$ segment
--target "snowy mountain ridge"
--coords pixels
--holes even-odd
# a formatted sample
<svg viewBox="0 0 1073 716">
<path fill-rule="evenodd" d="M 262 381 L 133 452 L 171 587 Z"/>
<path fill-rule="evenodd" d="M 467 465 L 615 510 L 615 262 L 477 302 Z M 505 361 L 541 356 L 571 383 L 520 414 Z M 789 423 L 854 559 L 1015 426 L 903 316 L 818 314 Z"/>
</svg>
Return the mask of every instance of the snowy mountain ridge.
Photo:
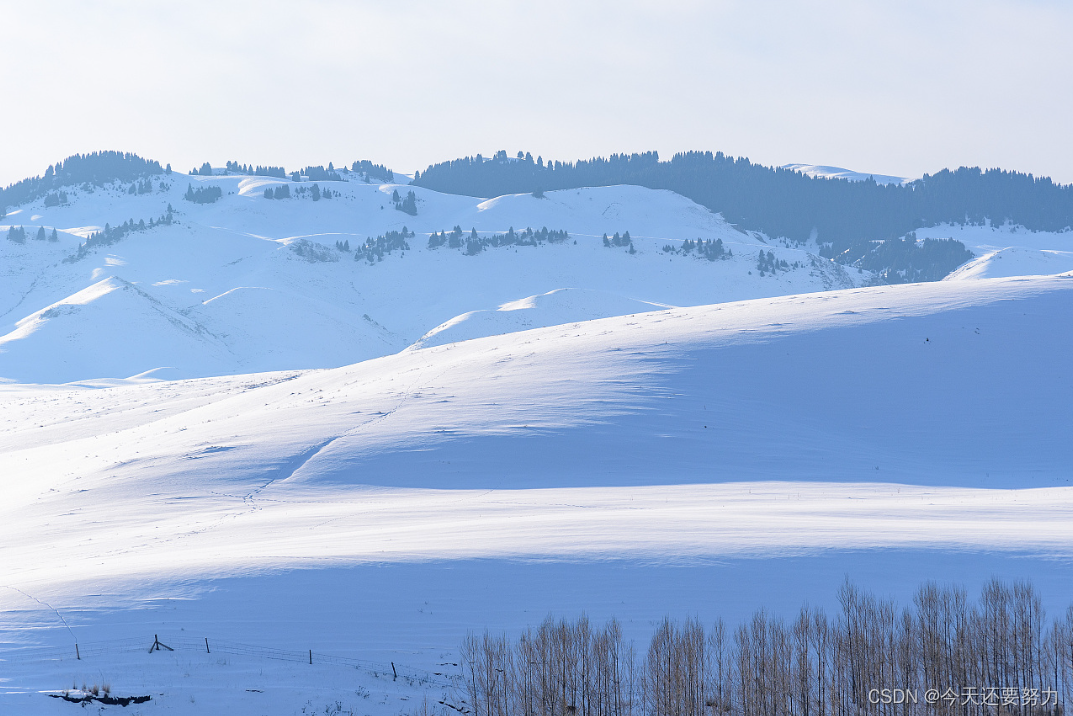
<svg viewBox="0 0 1073 716">
<path fill-rule="evenodd" d="M 31 237 L 20 243 L 0 239 L 0 379 L 53 383 L 133 376 L 160 369 L 160 376 L 191 377 L 298 368 L 336 367 L 419 345 L 632 312 L 654 306 L 684 306 L 849 287 L 875 280 L 871 272 L 851 270 L 816 255 L 816 248 L 735 230 L 715 214 L 671 192 L 624 186 L 548 192 L 542 200 L 526 194 L 479 200 L 414 187 L 347 182 L 320 182 L 334 197 L 311 201 L 313 182 L 295 182 L 272 177 L 173 175 L 151 179 L 152 193 L 131 194 L 119 185 L 90 190 L 71 188 L 66 205 L 45 206 L 41 201 L 13 210 L 0 226 L 0 233 L 20 225 Z M 1056 273 L 1064 264 L 1035 265 L 1068 243 L 1063 235 L 966 226 L 920 230 L 917 239 L 940 236 L 963 239 L 988 266 L 999 260 L 995 250 L 1019 245 L 1023 260 L 1002 259 L 1008 276 L 1020 266 Z M 566 242 L 468 249 L 471 228 L 483 239 L 527 227 L 569 232 Z M 428 247 L 431 234 L 462 228 L 462 247 Z M 220 200 L 201 205 L 184 200 L 188 188 L 220 188 Z M 414 217 L 395 209 L 391 194 L 414 192 L 418 213 Z M 123 238 L 87 249 L 89 238 L 107 226 Z M 695 240 L 720 242 L 718 260 L 703 259 Z M 517 311 L 501 311 L 498 307 L 530 296 L 546 296 Z M 395 247 L 375 239 L 405 230 L 414 234 Z M 284 188 L 294 195 L 288 200 L 265 199 L 264 192 Z M 627 232 L 630 240 L 607 247 L 600 238 Z M 35 241 L 40 229 L 57 230 L 57 241 Z M 170 205 L 176 223 L 148 225 L 156 217 L 165 216 Z"/>
<path fill-rule="evenodd" d="M 104 681 L 118 694 L 153 696 L 129 713 L 356 713 L 395 716 L 438 702 L 459 704 L 453 679 L 466 633 L 486 629 L 513 635 L 549 615 L 619 620 L 627 638 L 642 646 L 663 617 L 744 620 L 760 606 L 790 616 L 804 603 L 837 612 L 837 587 L 848 579 L 904 604 L 922 581 L 957 582 L 974 591 L 993 575 L 1034 581 L 1051 611 L 1064 610 L 1071 585 L 1070 366 L 1073 278 L 1066 235 L 978 224 L 921 228 L 915 239 L 957 238 L 975 255 L 941 282 L 873 286 L 875 276 L 818 256 L 816 247 L 743 231 L 672 191 L 616 186 L 475 199 L 399 184 L 291 181 L 273 177 L 172 175 L 139 195 L 120 185 L 67 191 L 66 203 L 29 203 L 9 213 L 0 242 L 0 565 L 0 710 L 64 714 L 70 705 L 47 695 Z M 412 190 L 415 215 L 395 209 L 405 201 Z M 147 651 L 158 639 L 177 651 Z"/>
<path fill-rule="evenodd" d="M 723 300 L 854 285 L 855 279 L 842 269 L 803 250 L 765 243 L 763 238 L 737 232 L 717 216 L 674 194 L 630 186 L 549 193 L 545 200 L 524 195 L 477 201 L 416 188 L 418 215 L 395 211 L 390 196 L 404 186 L 331 182 L 335 198 L 310 201 L 311 184 L 263 177 L 173 177 L 160 192 L 135 196 L 118 189 L 73 194 L 69 204 L 55 207 L 29 206 L 10 213 L 0 231 L 17 226 L 58 228 L 58 241 L 0 242 L 4 279 L 0 287 L 0 376 L 9 380 L 51 382 L 126 377 L 169 366 L 177 377 L 344 365 L 401 350 L 444 323 L 529 296 L 576 288 L 569 303 L 550 308 L 542 301 L 514 313 L 519 328 L 598 317 L 660 305 L 695 305 Z M 456 226 L 474 229 L 483 237 L 529 227 L 568 231 L 571 239 L 560 244 L 490 248 L 475 256 L 448 246 L 428 248 L 429 235 Z M 176 223 L 131 231 L 114 243 L 93 248 L 77 259 L 79 245 L 105 227 L 165 214 L 170 204 Z M 721 241 L 733 256 L 716 262 L 664 250 L 701 237 Z M 352 260 L 364 242 L 405 229 L 416 234 L 402 247 L 375 255 L 375 262 Z M 222 199 L 202 206 L 182 199 L 187 186 L 220 187 Z M 762 251 L 793 267 L 761 278 L 756 264 Z M 263 190 L 278 187 L 304 193 L 288 200 L 265 200 Z M 600 236 L 630 231 L 629 246 L 606 248 Z M 484 335 L 470 318 L 466 336 Z M 489 324 L 487 329 L 501 332 L 510 326 Z M 68 351 L 80 355 L 76 364 L 66 359 Z M 350 252 L 335 248 L 346 241 Z"/>
</svg>

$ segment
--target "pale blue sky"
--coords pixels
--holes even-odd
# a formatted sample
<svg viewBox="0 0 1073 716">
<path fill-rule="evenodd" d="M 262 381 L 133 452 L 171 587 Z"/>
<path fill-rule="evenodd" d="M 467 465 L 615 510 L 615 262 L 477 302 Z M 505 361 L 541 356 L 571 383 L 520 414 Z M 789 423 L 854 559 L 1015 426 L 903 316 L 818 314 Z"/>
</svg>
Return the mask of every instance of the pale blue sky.
<svg viewBox="0 0 1073 716">
<path fill-rule="evenodd" d="M 0 0 L 0 81 L 4 106 L 0 116 L 0 184 L 19 180 L 72 153 L 106 149 L 133 151 L 183 170 L 207 160 L 302 166 L 367 158 L 406 172 L 443 159 L 504 149 L 563 159 L 656 149 L 666 158 L 685 149 L 720 150 L 767 164 L 816 163 L 911 177 L 958 164 L 1002 166 L 1073 182 L 1073 3 L 1021 0 L 749 2 L 560 2 L 272 0 L 240 1 Z"/>
</svg>

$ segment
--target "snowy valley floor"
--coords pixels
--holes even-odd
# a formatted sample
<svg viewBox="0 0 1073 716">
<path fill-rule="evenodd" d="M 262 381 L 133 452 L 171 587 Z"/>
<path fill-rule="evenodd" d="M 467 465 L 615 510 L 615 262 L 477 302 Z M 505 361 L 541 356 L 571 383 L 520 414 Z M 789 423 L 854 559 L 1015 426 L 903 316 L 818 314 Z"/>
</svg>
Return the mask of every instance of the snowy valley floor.
<svg viewBox="0 0 1073 716">
<path fill-rule="evenodd" d="M 39 691 L 108 683 L 115 694 L 154 696 L 147 705 L 105 708 L 121 713 L 182 713 L 287 714 L 317 711 L 340 704 L 344 713 L 393 714 L 420 711 L 423 701 L 459 703 L 452 676 L 457 673 L 458 645 L 473 626 L 512 633 L 549 615 L 573 617 L 585 612 L 597 624 L 612 616 L 622 623 L 626 637 L 643 649 L 662 616 L 696 616 L 709 623 L 720 617 L 732 624 L 749 617 L 759 606 L 791 618 L 805 602 L 837 613 L 837 589 L 845 579 L 904 605 L 910 603 L 915 585 L 925 580 L 964 585 L 973 596 L 990 576 L 1031 580 L 1043 595 L 1049 614 L 1065 610 L 1073 587 L 1073 567 L 1068 560 L 1043 559 L 1038 555 L 941 550 L 826 551 L 810 556 L 695 561 L 670 565 L 643 560 L 564 561 L 457 560 L 287 571 L 259 576 L 155 584 L 117 594 L 102 591 L 81 608 L 60 610 L 79 641 L 83 659 L 75 660 L 72 634 L 54 616 L 28 600 L 5 599 L 5 632 L 46 645 L 47 649 L 4 649 L 0 703 L 10 713 L 70 713 L 78 707 L 43 696 Z M 178 651 L 147 652 L 155 636 Z M 392 661 L 400 677 L 391 676 Z"/>
<path fill-rule="evenodd" d="M 845 579 L 904 604 L 923 580 L 962 584 L 973 594 L 988 577 L 1032 580 L 1052 613 L 1073 602 L 1072 362 L 1073 279 L 1068 274 L 859 289 L 648 312 L 412 350 L 341 368 L 162 382 L 0 387 L 0 640 L 0 711 L 63 714 L 79 707 L 40 693 L 106 681 L 117 695 L 152 694 L 149 704 L 105 708 L 126 713 L 325 713 L 392 714 L 419 710 L 424 698 L 454 702 L 449 679 L 465 632 L 487 628 L 515 633 L 548 615 L 617 617 L 641 648 L 661 617 L 741 620 L 761 606 L 789 618 L 805 602 L 837 612 L 836 591 Z M 149 653 L 155 635 L 184 649 Z M 363 661 L 329 663 L 329 655 Z"/>
</svg>

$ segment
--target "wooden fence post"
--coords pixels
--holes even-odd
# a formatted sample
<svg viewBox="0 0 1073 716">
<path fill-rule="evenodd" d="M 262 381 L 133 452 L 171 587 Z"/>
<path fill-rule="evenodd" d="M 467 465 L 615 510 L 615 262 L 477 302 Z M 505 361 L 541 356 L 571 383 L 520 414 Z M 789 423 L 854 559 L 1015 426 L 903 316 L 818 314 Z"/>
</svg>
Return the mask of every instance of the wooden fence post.
<svg viewBox="0 0 1073 716">
<path fill-rule="evenodd" d="M 80 655 L 79 648 L 77 642 L 75 643 L 76 651 L 76 659 L 80 661 Z"/>
</svg>

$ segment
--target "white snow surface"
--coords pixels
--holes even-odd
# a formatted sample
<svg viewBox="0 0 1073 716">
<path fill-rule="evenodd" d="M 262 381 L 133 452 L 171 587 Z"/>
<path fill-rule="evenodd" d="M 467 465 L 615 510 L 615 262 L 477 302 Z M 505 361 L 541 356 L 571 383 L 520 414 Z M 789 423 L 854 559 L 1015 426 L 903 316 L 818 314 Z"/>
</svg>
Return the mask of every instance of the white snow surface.
<svg viewBox="0 0 1073 716">
<path fill-rule="evenodd" d="M 424 348 L 483 337 L 598 318 L 670 308 L 666 305 L 626 298 L 605 292 L 582 289 L 557 289 L 543 294 L 504 303 L 493 311 L 489 310 L 472 311 L 453 318 L 430 331 L 413 344 L 410 349 Z"/>
<path fill-rule="evenodd" d="M 798 172 L 808 176 L 837 179 L 845 179 L 849 181 L 865 181 L 871 178 L 878 184 L 882 185 L 891 184 L 903 184 L 910 180 L 903 177 L 888 175 L 860 172 L 833 166 L 805 164 L 786 164 L 781 168 Z"/>
<path fill-rule="evenodd" d="M 171 191 L 138 197 L 108 190 L 76 195 L 67 207 L 25 207 L 4 223 L 60 227 L 60 242 L 0 243 L 0 412 L 0 713 L 68 713 L 75 707 L 45 693 L 106 682 L 117 695 L 152 695 L 149 704 L 103 708 L 133 714 L 415 713 L 441 700 L 456 704 L 457 646 L 470 628 L 516 633 L 548 615 L 618 618 L 641 650 L 661 617 L 741 620 L 762 606 L 789 617 L 805 601 L 837 612 L 836 590 L 845 578 L 905 604 L 921 581 L 957 582 L 974 591 L 990 576 L 1033 580 L 1051 611 L 1064 610 L 1073 591 L 1073 372 L 1073 282 L 1066 236 L 1008 227 L 932 227 L 916 235 L 959 238 L 978 255 L 945 282 L 862 288 L 869 277 L 762 236 L 742 234 L 680 196 L 626 186 L 479 200 L 420 191 L 417 218 L 393 210 L 390 185 L 331 184 L 343 197 L 269 202 L 260 195 L 273 179 L 174 176 Z M 476 256 L 426 247 L 428 233 L 458 226 L 486 233 L 543 226 L 572 233 L 566 244 L 486 250 Z M 338 261 L 310 263 L 288 247 L 299 241 L 356 243 L 404 224 L 417 233 L 410 250 L 371 265 L 336 251 Z M 75 263 L 62 262 L 96 226 L 159 215 L 170 200 L 181 223 L 134 234 Z M 663 245 L 720 237 L 736 258 L 714 262 L 663 252 Z M 197 207 L 179 199 L 188 182 L 218 183 L 226 194 L 218 204 Z M 760 249 L 801 266 L 775 277 L 755 275 Z M 638 253 L 603 248 L 600 234 L 628 230 Z M 147 651 L 156 636 L 177 651 Z"/>
<path fill-rule="evenodd" d="M 868 279 L 800 248 L 792 248 L 732 229 L 721 217 L 674 193 L 626 186 L 548 192 L 544 200 L 518 194 L 487 200 L 441 194 L 416 187 L 418 216 L 395 211 L 389 197 L 411 187 L 347 182 L 322 183 L 342 195 L 330 200 L 266 200 L 264 187 L 312 185 L 265 178 L 171 176 L 169 191 L 136 196 L 119 189 L 73 190 L 69 206 L 20 208 L 1 221 L 0 232 L 22 224 L 33 237 L 38 227 L 58 228 L 60 241 L 0 242 L 0 380 L 45 383 L 124 378 L 163 368 L 158 377 L 198 377 L 301 368 L 337 367 L 400 351 L 448 322 L 455 326 L 436 342 L 646 310 L 651 305 L 693 305 L 852 286 Z M 563 244 L 488 249 L 475 257 L 447 247 L 427 249 L 428 235 L 457 225 L 484 235 L 529 227 L 568 231 L 572 237 Z M 136 232 L 75 262 L 64 262 L 87 236 L 105 224 L 161 217 L 169 203 L 178 211 L 177 224 Z M 404 255 L 397 251 L 373 265 L 334 249 L 336 241 L 357 244 L 403 226 L 416 233 Z M 735 258 L 716 262 L 665 253 L 662 248 L 696 238 L 721 239 Z M 755 269 L 758 251 L 770 251 L 798 268 L 762 278 Z M 188 185 L 221 186 L 225 196 L 215 204 L 197 205 L 181 199 Z M 636 253 L 603 247 L 601 235 L 630 231 Z M 300 240 L 320 245 L 329 261 L 309 261 L 288 248 Z M 546 294 L 523 312 L 488 317 L 504 304 Z"/>
<path fill-rule="evenodd" d="M 0 472 L 5 500 L 0 509 L 1 612 L 9 639 L 45 643 L 51 651 L 17 650 L 9 654 L 9 704 L 84 678 L 113 678 L 131 693 L 151 690 L 166 713 L 196 713 L 206 698 L 242 713 L 261 713 L 248 687 L 279 694 L 281 714 L 328 696 L 369 712 L 396 713 L 412 700 L 451 691 L 441 683 L 384 681 L 388 661 L 432 672 L 457 659 L 456 646 L 468 627 L 516 630 L 551 612 L 623 617 L 637 640 L 667 611 L 741 617 L 766 598 L 777 573 L 782 609 L 809 596 L 832 607 L 833 591 L 846 575 L 906 598 L 912 582 L 955 576 L 975 586 L 995 571 L 1036 575 L 1062 599 L 1073 585 L 1073 487 L 1069 487 L 1072 335 L 1058 329 L 1073 308 L 1073 274 L 859 289 L 656 311 L 517 332 L 401 353 L 337 369 L 100 386 L 9 385 L 0 389 Z M 269 647 L 373 661 L 301 672 L 289 661 L 265 667 Z M 163 657 L 145 652 L 147 635 L 160 634 L 186 649 Z M 69 655 L 74 640 L 98 645 L 81 662 Z M 749 583 L 742 591 L 712 586 L 733 575 Z M 197 651 L 203 637 L 220 643 L 219 657 Z"/>
<path fill-rule="evenodd" d="M 1010 247 L 990 251 L 964 264 L 944 279 L 950 281 L 1030 275 L 1058 274 L 1073 271 L 1073 251 L 1063 251 L 1017 247 Z"/>
</svg>

